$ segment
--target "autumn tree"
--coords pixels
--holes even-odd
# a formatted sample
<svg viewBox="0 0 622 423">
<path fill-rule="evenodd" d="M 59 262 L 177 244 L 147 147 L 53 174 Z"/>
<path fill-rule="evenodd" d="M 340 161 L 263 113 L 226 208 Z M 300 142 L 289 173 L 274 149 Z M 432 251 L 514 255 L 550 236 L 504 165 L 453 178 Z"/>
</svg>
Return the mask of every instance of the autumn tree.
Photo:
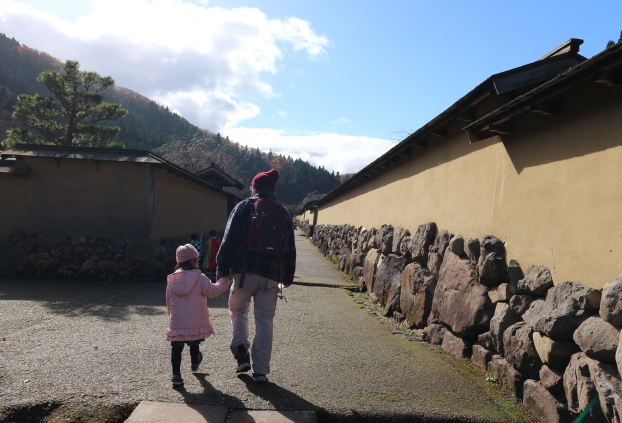
<svg viewBox="0 0 622 423">
<path fill-rule="evenodd" d="M 120 104 L 105 103 L 101 92 L 115 84 L 111 77 L 103 77 L 94 72 L 80 71 L 78 61 L 67 61 L 60 71 L 46 71 L 41 73 L 37 79 L 52 93 L 53 97 L 40 94 L 30 95 L 25 94 L 19 95 L 12 118 L 27 126 L 11 129 L 8 133 L 8 138 L 1 143 L 7 149 L 18 143 L 51 144 L 70 146 L 91 146 L 102 145 L 102 141 L 115 136 L 120 132 L 120 127 L 100 125 L 101 122 L 114 120 L 125 116 L 127 112 Z"/>
</svg>

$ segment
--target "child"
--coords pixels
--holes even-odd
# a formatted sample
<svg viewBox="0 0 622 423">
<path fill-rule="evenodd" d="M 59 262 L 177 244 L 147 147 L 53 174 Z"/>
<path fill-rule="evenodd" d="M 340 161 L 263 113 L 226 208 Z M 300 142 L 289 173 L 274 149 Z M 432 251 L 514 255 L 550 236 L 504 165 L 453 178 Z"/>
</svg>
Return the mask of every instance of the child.
<svg viewBox="0 0 622 423">
<path fill-rule="evenodd" d="M 169 325 L 165 332 L 167 341 L 171 341 L 171 361 L 173 373 L 172 382 L 174 386 L 183 385 L 180 368 L 182 352 L 185 344 L 190 346 L 191 370 L 196 372 L 203 358 L 198 345 L 208 337 L 215 333 L 210 322 L 207 304 L 207 298 L 216 297 L 228 289 L 229 281 L 222 279 L 214 284 L 203 274 L 197 269 L 199 253 L 190 243 L 177 248 L 176 255 L 177 263 L 174 273 L 167 276 L 166 300 L 169 318 Z"/>
</svg>

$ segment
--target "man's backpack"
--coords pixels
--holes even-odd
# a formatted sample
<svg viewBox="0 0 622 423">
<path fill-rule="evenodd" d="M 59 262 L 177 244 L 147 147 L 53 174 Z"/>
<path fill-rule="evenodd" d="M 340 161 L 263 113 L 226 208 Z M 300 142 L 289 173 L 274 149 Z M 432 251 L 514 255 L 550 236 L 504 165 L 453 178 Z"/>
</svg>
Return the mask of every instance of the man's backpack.
<svg viewBox="0 0 622 423">
<path fill-rule="evenodd" d="M 240 288 L 242 286 L 246 270 L 246 255 L 249 251 L 256 254 L 272 257 L 279 257 L 281 268 L 281 278 L 283 274 L 283 256 L 288 250 L 289 235 L 288 224 L 289 226 L 288 212 L 280 202 L 269 198 L 251 197 L 253 203 L 250 214 L 246 239 L 242 277 Z"/>
<path fill-rule="evenodd" d="M 281 203 L 275 200 L 269 198 L 251 197 L 254 202 L 250 216 L 247 240 L 247 247 L 249 251 L 262 255 L 273 256 L 277 256 L 285 254 L 288 248 L 288 213 Z"/>
</svg>

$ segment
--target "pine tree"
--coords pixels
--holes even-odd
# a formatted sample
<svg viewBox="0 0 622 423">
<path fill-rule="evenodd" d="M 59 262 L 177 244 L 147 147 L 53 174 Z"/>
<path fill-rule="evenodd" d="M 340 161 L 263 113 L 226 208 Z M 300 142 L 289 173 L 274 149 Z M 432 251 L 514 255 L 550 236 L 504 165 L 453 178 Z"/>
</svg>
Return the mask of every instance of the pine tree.
<svg viewBox="0 0 622 423">
<path fill-rule="evenodd" d="M 70 146 L 94 146 L 106 139 L 113 137 L 119 133 L 119 127 L 101 125 L 100 122 L 118 119 L 124 116 L 128 112 L 119 104 L 105 103 L 101 92 L 115 83 L 111 77 L 102 77 L 94 72 L 80 71 L 78 61 L 67 61 L 60 72 L 52 71 L 42 72 L 37 79 L 52 93 L 54 97 L 38 94 L 32 95 L 20 94 L 12 118 L 32 129 L 16 128 L 9 130 L 9 137 L 1 143 L 7 149 L 18 143 L 47 143 Z"/>
</svg>

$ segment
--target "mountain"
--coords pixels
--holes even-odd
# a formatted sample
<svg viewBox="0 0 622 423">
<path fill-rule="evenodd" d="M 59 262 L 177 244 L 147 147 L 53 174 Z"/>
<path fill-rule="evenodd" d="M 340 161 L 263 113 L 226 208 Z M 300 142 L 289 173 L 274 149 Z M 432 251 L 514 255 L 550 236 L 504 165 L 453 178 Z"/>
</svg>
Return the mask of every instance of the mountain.
<svg viewBox="0 0 622 423">
<path fill-rule="evenodd" d="M 340 175 L 311 165 L 305 161 L 248 148 L 207 130 L 199 128 L 177 114 L 147 98 L 127 88 L 115 86 L 102 92 L 107 102 L 119 103 L 129 112 L 124 118 L 108 123 L 122 128 L 115 140 L 122 143 L 128 148 L 149 150 L 194 173 L 209 167 L 213 162 L 248 187 L 255 173 L 275 168 L 281 173 L 278 189 L 279 200 L 290 206 L 299 205 L 306 197 L 328 192 L 340 184 Z M 50 55 L 20 44 L 17 40 L 0 33 L 0 140 L 4 139 L 7 131 L 16 125 L 11 116 L 19 94 L 32 94 L 38 93 L 49 95 L 45 86 L 36 80 L 41 72 L 61 69 L 63 63 Z M 242 192 L 243 197 L 249 193 L 248 188 Z"/>
</svg>

